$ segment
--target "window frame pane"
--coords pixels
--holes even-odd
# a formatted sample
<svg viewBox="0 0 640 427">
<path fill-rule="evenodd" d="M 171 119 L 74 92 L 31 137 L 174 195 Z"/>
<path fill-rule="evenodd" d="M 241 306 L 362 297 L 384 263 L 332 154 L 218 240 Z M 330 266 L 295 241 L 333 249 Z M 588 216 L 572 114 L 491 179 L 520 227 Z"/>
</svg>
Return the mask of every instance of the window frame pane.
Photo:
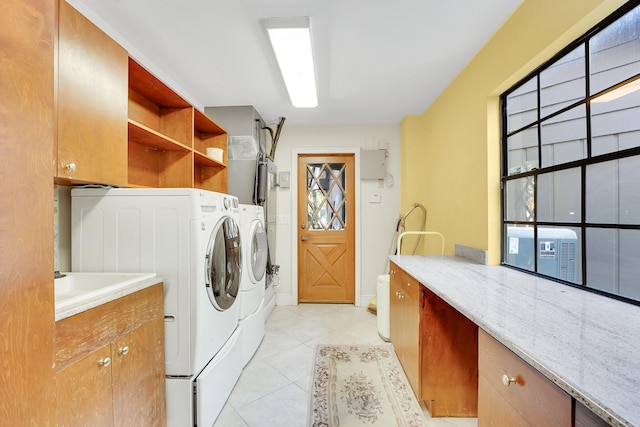
<svg viewBox="0 0 640 427">
<path fill-rule="evenodd" d="M 626 4 L 500 96 L 502 161 L 501 182 L 502 210 L 502 265 L 635 304 L 640 306 L 640 286 L 627 279 L 640 276 L 640 264 L 629 261 L 640 254 L 640 165 L 640 130 L 640 118 L 640 81 L 640 39 L 640 4 Z M 606 40 L 633 40 L 633 57 L 611 55 L 612 64 L 606 64 L 607 55 L 589 50 Z M 597 70 L 614 69 L 621 60 L 625 68 L 619 73 L 609 72 L 603 81 Z M 609 53 L 628 51 L 628 46 L 610 44 Z M 620 28 L 628 29 L 631 34 L 614 34 Z M 610 286 L 602 285 L 608 280 L 616 281 Z M 597 247 L 599 234 L 603 247 Z M 602 255 L 603 249 L 614 258 Z M 608 165 L 615 165 L 614 170 L 607 170 Z"/>
</svg>

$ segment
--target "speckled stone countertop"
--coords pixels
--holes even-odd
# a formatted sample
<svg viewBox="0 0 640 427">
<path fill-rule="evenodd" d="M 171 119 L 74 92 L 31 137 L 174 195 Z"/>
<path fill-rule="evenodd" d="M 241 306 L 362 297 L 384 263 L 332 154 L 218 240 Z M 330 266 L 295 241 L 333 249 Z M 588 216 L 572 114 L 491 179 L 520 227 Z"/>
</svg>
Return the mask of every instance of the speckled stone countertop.
<svg viewBox="0 0 640 427">
<path fill-rule="evenodd" d="M 391 256 L 391 260 L 413 277 L 515 353 L 572 396 L 612 425 L 625 426 L 640 426 L 640 307 L 523 273 L 506 267 L 479 265 L 457 257 Z"/>
</svg>

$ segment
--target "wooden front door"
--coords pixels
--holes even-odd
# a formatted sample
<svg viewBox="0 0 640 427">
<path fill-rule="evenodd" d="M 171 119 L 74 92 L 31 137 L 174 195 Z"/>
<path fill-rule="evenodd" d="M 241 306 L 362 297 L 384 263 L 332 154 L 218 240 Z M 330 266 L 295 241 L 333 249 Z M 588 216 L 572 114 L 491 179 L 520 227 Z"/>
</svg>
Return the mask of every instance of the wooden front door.
<svg viewBox="0 0 640 427">
<path fill-rule="evenodd" d="M 354 154 L 327 155 L 299 155 L 298 160 L 298 292 L 299 302 L 317 302 L 354 303 L 355 295 L 355 201 Z"/>
</svg>

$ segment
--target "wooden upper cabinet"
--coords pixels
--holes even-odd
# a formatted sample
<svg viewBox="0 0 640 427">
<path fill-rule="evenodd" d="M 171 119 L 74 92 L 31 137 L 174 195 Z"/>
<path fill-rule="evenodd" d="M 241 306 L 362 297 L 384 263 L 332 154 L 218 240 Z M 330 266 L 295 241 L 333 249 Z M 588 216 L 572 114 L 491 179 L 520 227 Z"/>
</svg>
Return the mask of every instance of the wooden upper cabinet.
<svg viewBox="0 0 640 427">
<path fill-rule="evenodd" d="M 65 1 L 59 0 L 58 57 L 57 142 L 54 154 L 56 161 L 55 179 L 58 184 L 94 183 L 134 187 L 193 187 L 227 193 L 227 132 L 204 114 L 199 111 L 146 69 L 129 57 L 128 52 Z M 207 156 L 206 150 L 211 147 L 223 149 L 224 156 L 221 162 Z"/>
<path fill-rule="evenodd" d="M 128 52 L 65 1 L 59 0 L 58 71 L 58 129 L 56 178 L 61 183 L 90 182 L 117 185 L 127 185 L 127 103 L 128 81 Z"/>
</svg>

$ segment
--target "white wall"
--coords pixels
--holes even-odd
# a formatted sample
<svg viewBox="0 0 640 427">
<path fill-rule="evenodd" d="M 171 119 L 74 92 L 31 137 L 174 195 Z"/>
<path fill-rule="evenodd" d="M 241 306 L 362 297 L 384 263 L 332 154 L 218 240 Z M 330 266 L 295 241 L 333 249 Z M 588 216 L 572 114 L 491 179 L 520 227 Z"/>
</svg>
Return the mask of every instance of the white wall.
<svg viewBox="0 0 640 427">
<path fill-rule="evenodd" d="M 352 126 L 290 126 L 285 123 L 276 149 L 275 160 L 279 172 L 291 172 L 291 188 L 277 188 L 277 213 L 279 220 L 277 225 L 276 264 L 280 265 L 279 284 L 276 288 L 278 305 L 297 305 L 297 260 L 295 235 L 297 230 L 296 217 L 296 208 L 293 204 L 296 178 L 293 173 L 297 168 L 297 154 L 308 152 L 342 152 L 352 150 L 387 148 L 386 168 L 387 176 L 392 177 L 395 183 L 391 184 L 389 178 L 385 184 L 375 180 L 360 180 L 359 209 L 356 213 L 360 226 L 359 256 L 356 260 L 356 289 L 360 291 L 356 296 L 356 303 L 365 307 L 376 293 L 377 276 L 386 272 L 387 260 L 400 211 L 400 129 L 400 125 Z M 370 197 L 375 194 L 380 195 L 381 203 L 370 203 Z"/>
</svg>

